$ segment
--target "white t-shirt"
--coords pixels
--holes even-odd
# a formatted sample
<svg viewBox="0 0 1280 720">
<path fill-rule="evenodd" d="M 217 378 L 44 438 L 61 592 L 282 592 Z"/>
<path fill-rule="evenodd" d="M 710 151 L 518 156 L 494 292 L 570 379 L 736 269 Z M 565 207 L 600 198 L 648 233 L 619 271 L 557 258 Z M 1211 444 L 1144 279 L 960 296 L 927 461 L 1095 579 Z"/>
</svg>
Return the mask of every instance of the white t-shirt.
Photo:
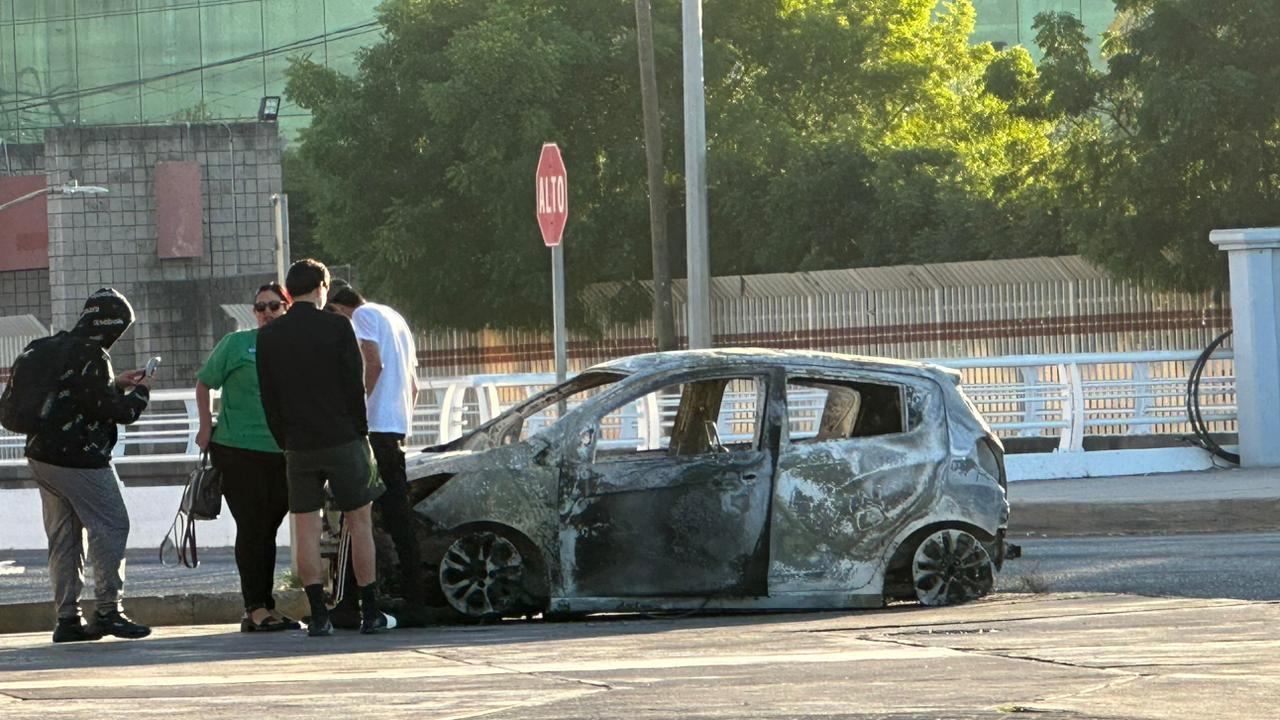
<svg viewBox="0 0 1280 720">
<path fill-rule="evenodd" d="M 354 309 L 352 320 L 357 340 L 369 341 L 377 345 L 382 364 L 382 370 L 371 394 L 366 398 L 370 432 L 398 433 L 408 435 L 416 399 L 413 380 L 417 359 L 412 333 L 403 317 L 389 307 L 377 303 L 368 302 Z"/>
</svg>

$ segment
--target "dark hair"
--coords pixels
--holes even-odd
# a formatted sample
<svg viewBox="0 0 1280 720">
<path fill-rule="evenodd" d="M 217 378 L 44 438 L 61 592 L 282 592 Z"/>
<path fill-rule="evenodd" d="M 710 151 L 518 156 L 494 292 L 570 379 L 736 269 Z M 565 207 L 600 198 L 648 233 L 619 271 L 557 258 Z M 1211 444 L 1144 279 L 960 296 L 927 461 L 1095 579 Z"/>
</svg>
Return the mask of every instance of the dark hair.
<svg viewBox="0 0 1280 720">
<path fill-rule="evenodd" d="M 255 296 L 264 292 L 271 292 L 276 295 L 287 305 L 292 304 L 292 298 L 289 292 L 278 282 L 272 281 L 260 286 L 255 293 Z"/>
<path fill-rule="evenodd" d="M 334 284 L 335 289 L 329 294 L 328 299 L 329 303 L 336 304 L 351 308 L 355 308 L 363 305 L 366 301 L 364 297 L 350 285 L 344 282 L 340 286 L 336 280 Z"/>
<path fill-rule="evenodd" d="M 330 277 L 327 267 L 322 263 L 314 259 L 307 258 L 293 263 L 288 271 L 285 284 L 290 297 L 296 297 L 313 292 L 323 284 L 327 284 Z"/>
</svg>

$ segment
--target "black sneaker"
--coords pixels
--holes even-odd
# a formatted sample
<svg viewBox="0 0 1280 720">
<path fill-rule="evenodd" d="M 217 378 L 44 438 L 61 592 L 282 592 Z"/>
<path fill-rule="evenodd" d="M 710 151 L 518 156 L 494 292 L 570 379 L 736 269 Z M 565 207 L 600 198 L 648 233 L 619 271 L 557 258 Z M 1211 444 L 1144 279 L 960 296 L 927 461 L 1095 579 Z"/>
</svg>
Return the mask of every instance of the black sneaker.
<svg viewBox="0 0 1280 720">
<path fill-rule="evenodd" d="M 329 620 L 334 628 L 343 629 L 359 629 L 362 624 L 361 614 L 358 605 L 354 603 L 341 602 L 329 611 Z"/>
<path fill-rule="evenodd" d="M 376 616 L 363 618 L 360 628 L 361 634 L 374 634 L 386 632 L 396 627 L 397 623 L 395 617 L 379 612 Z"/>
<path fill-rule="evenodd" d="M 331 636 L 334 634 L 334 628 L 329 617 L 313 615 L 308 623 L 307 634 L 312 637 Z"/>
<path fill-rule="evenodd" d="M 52 635 L 52 642 L 57 643 L 70 642 L 93 641 L 100 640 L 104 636 L 96 627 L 85 622 L 79 617 L 73 618 L 59 618 Z"/>
<path fill-rule="evenodd" d="M 111 611 L 105 614 L 99 612 L 95 613 L 94 622 L 95 629 L 103 635 L 112 635 L 116 637 L 128 639 L 138 639 L 146 637 L 151 634 L 151 628 L 134 622 L 121 612 L 117 611 Z"/>
</svg>

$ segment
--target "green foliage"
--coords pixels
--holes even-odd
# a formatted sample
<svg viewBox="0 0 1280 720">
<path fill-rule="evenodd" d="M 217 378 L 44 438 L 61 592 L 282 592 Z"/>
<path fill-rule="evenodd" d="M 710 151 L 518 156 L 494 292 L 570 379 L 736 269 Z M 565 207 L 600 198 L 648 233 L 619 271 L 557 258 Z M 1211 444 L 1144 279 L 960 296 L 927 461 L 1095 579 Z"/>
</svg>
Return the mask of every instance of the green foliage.
<svg viewBox="0 0 1280 720">
<path fill-rule="evenodd" d="M 550 263 L 534 222 L 533 176 L 541 143 L 552 139 L 561 145 L 569 176 L 570 216 L 565 239 L 569 294 L 591 282 L 621 281 L 616 313 L 637 304 L 636 281 L 650 276 L 646 175 L 632 0 L 388 0 L 379 10 L 385 39 L 362 53 L 357 74 L 349 78 L 302 58 L 292 62 L 286 93 L 314 115 L 285 181 L 304 187 L 320 257 L 357 265 L 368 295 L 400 305 L 422 324 L 465 328 L 545 325 L 549 319 Z M 967 0 L 937 6 L 936 0 L 706 0 L 704 18 L 711 256 L 714 274 L 755 273 L 1061 252 L 1058 197 L 1047 181 L 1058 161 L 1039 80 L 1021 57 L 968 43 L 975 12 Z M 680 1 L 654 0 L 654 33 L 671 211 L 672 256 L 682 265 L 684 251 Z M 570 323 L 587 323 L 585 309 L 571 301 Z"/>
<path fill-rule="evenodd" d="M 1081 66 L 1084 40 L 1069 17 L 1040 15 L 1035 23 L 1046 55 L 1037 80 L 1046 101 L 1062 121 L 1058 143 L 1065 157 L 1054 176 L 1061 189 L 1069 242 L 1114 272 L 1159 287 L 1195 290 L 1226 285 L 1225 256 L 1207 241 L 1211 229 L 1275 224 L 1280 190 L 1277 113 L 1280 102 L 1280 5 L 1262 0 L 1127 0 L 1116 3 L 1122 15 L 1116 32 L 1103 43 L 1109 64 L 1105 73 Z"/>
<path fill-rule="evenodd" d="M 328 264 L 340 264 L 341 258 L 333 255 L 319 243 L 316 228 L 316 194 L 323 189 L 325 181 L 314 167 L 301 159 L 296 149 L 288 149 L 283 153 L 282 162 L 283 181 L 289 197 L 289 220 L 290 254 L 293 259 L 316 258 Z"/>
</svg>

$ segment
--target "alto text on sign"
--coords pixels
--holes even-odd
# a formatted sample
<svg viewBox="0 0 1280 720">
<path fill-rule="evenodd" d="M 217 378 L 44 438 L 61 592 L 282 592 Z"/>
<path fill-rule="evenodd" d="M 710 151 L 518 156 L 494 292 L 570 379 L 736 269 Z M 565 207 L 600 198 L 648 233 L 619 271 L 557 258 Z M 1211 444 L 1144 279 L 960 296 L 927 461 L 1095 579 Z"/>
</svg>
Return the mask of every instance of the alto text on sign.
<svg viewBox="0 0 1280 720">
<path fill-rule="evenodd" d="M 545 143 L 542 147 L 536 175 L 536 202 L 537 218 L 545 246 L 555 247 L 560 244 L 567 218 L 568 210 L 567 175 L 558 146 L 554 143 Z"/>
</svg>

